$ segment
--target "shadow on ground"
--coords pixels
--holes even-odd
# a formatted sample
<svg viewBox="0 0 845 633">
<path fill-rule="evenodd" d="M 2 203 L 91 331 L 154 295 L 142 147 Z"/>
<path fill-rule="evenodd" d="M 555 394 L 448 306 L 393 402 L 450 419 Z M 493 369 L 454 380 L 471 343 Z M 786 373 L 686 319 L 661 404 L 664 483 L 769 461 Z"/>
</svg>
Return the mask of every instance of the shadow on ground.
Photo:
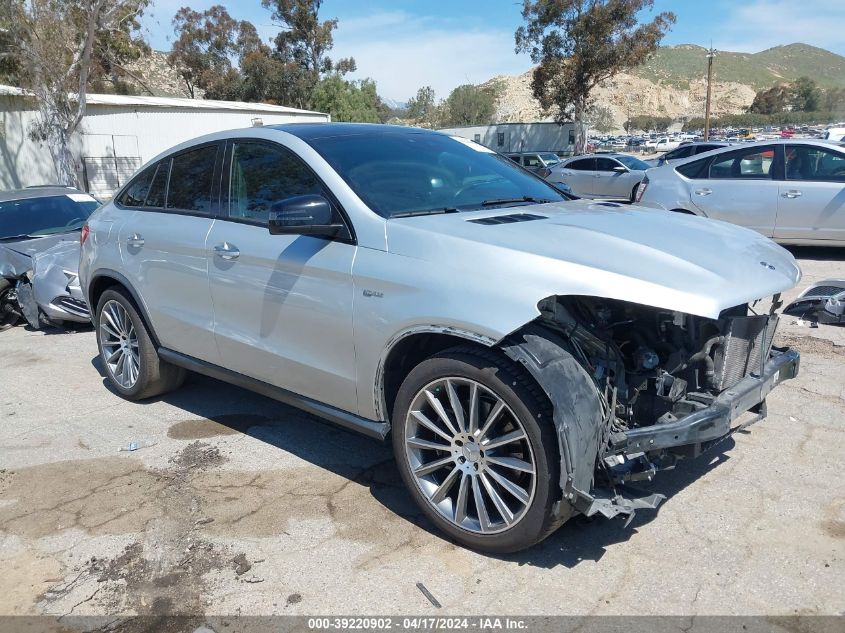
<svg viewBox="0 0 845 633">
<path fill-rule="evenodd" d="M 171 426 L 168 436 L 174 439 L 190 440 L 243 433 L 368 488 L 372 497 L 395 514 L 423 529 L 442 537 L 417 508 L 405 491 L 394 462 L 389 441 L 383 443 L 333 426 L 285 404 L 205 376 L 192 375 L 182 388 L 159 398 L 137 403 L 141 407 L 160 400 L 187 412 L 189 416 Z M 499 558 L 522 564 L 547 568 L 563 565 L 571 568 L 583 561 L 600 561 L 609 546 L 624 542 L 656 517 L 656 510 L 640 510 L 626 528 L 624 518 L 614 519 L 575 517 L 539 545 L 525 551 Z M 680 462 L 675 469 L 661 472 L 649 486 L 649 490 L 665 495 L 669 504 L 675 494 L 730 458 L 724 453 L 733 447 L 735 441 L 729 438 L 694 460 Z M 92 365 L 105 376 L 99 356 L 92 359 Z M 105 387 L 113 391 L 104 377 Z"/>
<path fill-rule="evenodd" d="M 819 261 L 845 261 L 845 248 L 805 246 L 788 246 L 787 248 L 793 255 L 797 259 Z"/>
</svg>

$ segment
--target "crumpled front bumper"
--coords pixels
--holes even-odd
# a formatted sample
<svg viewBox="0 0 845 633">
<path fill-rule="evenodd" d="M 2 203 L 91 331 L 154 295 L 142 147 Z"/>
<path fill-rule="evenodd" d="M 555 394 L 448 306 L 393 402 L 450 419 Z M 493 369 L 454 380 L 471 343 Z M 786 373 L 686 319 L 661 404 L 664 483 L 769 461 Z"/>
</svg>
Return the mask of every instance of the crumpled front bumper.
<svg viewBox="0 0 845 633">
<path fill-rule="evenodd" d="M 773 348 L 760 376 L 749 375 L 732 387 L 724 391 L 706 408 L 692 413 L 670 424 L 648 426 L 614 434 L 610 438 L 611 452 L 626 454 L 644 452 L 682 446 L 700 444 L 721 438 L 731 432 L 733 422 L 744 413 L 762 404 L 770 391 L 781 382 L 793 378 L 798 374 L 801 354 L 789 348 Z"/>
</svg>

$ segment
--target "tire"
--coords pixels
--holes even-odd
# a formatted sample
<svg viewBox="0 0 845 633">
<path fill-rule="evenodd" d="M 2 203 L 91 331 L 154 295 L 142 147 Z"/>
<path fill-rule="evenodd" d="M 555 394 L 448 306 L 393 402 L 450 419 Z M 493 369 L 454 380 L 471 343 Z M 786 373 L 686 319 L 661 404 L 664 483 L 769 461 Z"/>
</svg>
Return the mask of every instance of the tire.
<svg viewBox="0 0 845 633">
<path fill-rule="evenodd" d="M 490 553 L 503 554 L 522 550 L 542 540 L 564 522 L 553 516 L 552 507 L 559 498 L 559 459 L 550 403 L 526 371 L 499 353 L 474 347 L 457 347 L 442 352 L 422 362 L 409 373 L 398 391 L 392 421 L 392 438 L 395 457 L 403 480 L 411 495 L 428 519 L 452 541 L 472 549 Z M 452 434 L 429 400 L 426 390 L 436 399 L 459 432 Z M 471 433 L 470 405 L 473 383 L 477 394 L 475 433 Z M 483 435 L 481 430 L 493 410 L 499 406 L 495 399 L 502 402 L 501 412 Z M 490 449 L 488 444 L 520 433 L 525 437 Z M 533 474 L 503 466 L 503 459 L 511 464 L 533 465 Z M 436 433 L 419 419 L 418 414 L 434 420 L 441 433 Z M 452 405 L 452 394 L 459 403 L 463 426 Z M 491 493 L 490 487 L 507 506 L 503 512 Z M 445 462 L 440 469 L 425 473 L 436 462 Z M 482 496 L 484 512 L 478 511 L 477 494 Z M 520 489 L 519 496 L 508 493 L 514 484 Z M 501 485 L 501 477 L 510 482 L 508 487 Z M 461 505 L 462 489 L 466 486 L 466 492 Z M 452 437 L 447 449 L 445 437 Z M 481 515 L 486 515 L 486 529 Z M 433 449 L 431 442 L 442 447 Z"/>
<path fill-rule="evenodd" d="M 0 332 L 10 329 L 17 324 L 20 319 L 20 315 L 16 308 L 7 299 L 7 295 L 14 289 L 14 285 L 8 280 L 4 278 L 0 278 Z"/>
<path fill-rule="evenodd" d="M 110 384 L 120 395 L 130 400 L 141 400 L 166 393 L 180 387 L 185 378 L 186 371 L 160 359 L 146 326 L 133 301 L 122 288 L 110 288 L 103 293 L 98 302 L 95 314 L 95 329 L 100 357 Z M 125 364 L 112 360 L 119 347 Z M 130 368 L 125 373 L 121 370 L 130 361 Z M 114 335 L 126 334 L 122 338 Z M 134 354 L 126 353 L 134 350 Z"/>
</svg>

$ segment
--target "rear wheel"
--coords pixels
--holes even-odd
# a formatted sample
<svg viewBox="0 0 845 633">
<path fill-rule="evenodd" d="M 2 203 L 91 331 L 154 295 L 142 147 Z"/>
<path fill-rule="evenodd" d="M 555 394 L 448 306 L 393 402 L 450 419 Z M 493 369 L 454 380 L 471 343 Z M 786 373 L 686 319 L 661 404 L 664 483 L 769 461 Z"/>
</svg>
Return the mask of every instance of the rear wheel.
<svg viewBox="0 0 845 633">
<path fill-rule="evenodd" d="M 185 370 L 171 365 L 160 359 L 144 322 L 131 299 L 121 289 L 108 289 L 101 295 L 97 308 L 95 325 L 100 356 L 110 383 L 121 395 L 131 400 L 139 400 L 162 394 L 180 386 L 184 380 Z"/>
<path fill-rule="evenodd" d="M 530 378 L 520 367 L 491 351 L 454 347 L 423 362 L 411 371 L 399 390 L 393 417 L 393 447 L 401 475 L 413 498 L 430 520 L 453 540 L 470 548 L 497 553 L 513 552 L 530 546 L 546 537 L 562 522 L 553 517 L 552 506 L 558 497 L 558 461 L 550 404 Z"/>
</svg>

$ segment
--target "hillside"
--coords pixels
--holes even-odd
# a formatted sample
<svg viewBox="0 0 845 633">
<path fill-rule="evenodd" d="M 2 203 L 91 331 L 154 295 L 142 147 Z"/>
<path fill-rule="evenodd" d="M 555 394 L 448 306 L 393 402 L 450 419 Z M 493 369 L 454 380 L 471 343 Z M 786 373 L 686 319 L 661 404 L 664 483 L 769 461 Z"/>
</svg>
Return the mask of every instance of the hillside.
<svg viewBox="0 0 845 633">
<path fill-rule="evenodd" d="M 704 116 L 706 94 L 706 49 L 693 45 L 661 47 L 649 62 L 629 73 L 622 73 L 599 86 L 593 93 L 597 104 L 609 108 L 619 129 L 630 115 L 653 114 L 677 119 Z M 822 87 L 845 86 L 845 57 L 805 44 L 790 44 L 751 54 L 718 51 L 714 64 L 714 82 L 712 90 L 712 111 L 715 116 L 743 112 L 752 102 L 757 90 L 770 87 L 779 82 L 790 82 L 802 76 L 810 76 Z M 541 120 L 545 118 L 531 92 L 531 70 L 519 76 L 497 76 L 481 85 L 488 86 L 499 84 L 496 120 L 504 122 Z"/>
<path fill-rule="evenodd" d="M 810 76 L 822 87 L 845 86 L 845 58 L 832 52 L 802 43 L 796 43 L 768 49 L 754 54 L 718 51 L 714 63 L 714 76 L 718 81 L 740 83 L 758 89 L 767 88 L 780 81 L 787 82 L 802 76 Z M 706 76 L 706 48 L 694 45 L 680 45 L 660 48 L 651 60 L 636 70 L 635 75 L 653 82 L 664 83 L 683 88 L 687 87 L 691 78 Z"/>
<path fill-rule="evenodd" d="M 622 73 L 597 88 L 594 96 L 599 104 L 610 108 L 619 129 L 630 115 L 651 114 L 680 118 L 703 116 L 706 91 L 706 49 L 693 45 L 661 47 L 651 60 L 629 73 Z M 821 87 L 845 86 L 845 57 L 805 44 L 792 44 L 776 47 L 754 54 L 718 51 L 714 66 L 713 115 L 743 112 L 752 102 L 757 90 L 804 76 L 813 77 Z M 501 90 L 497 103 L 496 121 L 508 122 L 541 120 L 545 118 L 531 92 L 531 71 L 522 75 L 494 77 L 483 85 L 498 83 Z M 155 51 L 150 55 L 127 66 L 132 73 L 143 78 L 144 83 L 154 94 L 164 96 L 188 96 L 184 85 L 175 71 L 167 64 L 167 53 Z M 142 94 L 147 90 L 136 83 L 135 89 Z M 405 105 L 392 101 L 389 105 Z"/>
</svg>

